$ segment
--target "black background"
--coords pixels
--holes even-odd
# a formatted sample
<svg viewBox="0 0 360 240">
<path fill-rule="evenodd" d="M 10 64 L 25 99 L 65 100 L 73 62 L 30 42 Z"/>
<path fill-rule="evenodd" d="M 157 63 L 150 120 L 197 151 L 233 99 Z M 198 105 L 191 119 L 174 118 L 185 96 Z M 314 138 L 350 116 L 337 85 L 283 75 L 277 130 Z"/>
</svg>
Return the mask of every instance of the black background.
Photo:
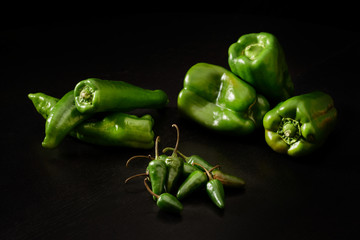
<svg viewBox="0 0 360 240">
<path fill-rule="evenodd" d="M 125 13 L 98 14 L 94 11 L 81 15 L 63 12 L 54 14 L 49 10 L 44 15 L 30 14 L 2 17 L 0 46 L 1 106 L 1 139 L 0 194 L 0 239 L 138 239 L 142 238 L 173 239 L 237 238 L 248 239 L 353 239 L 359 235 L 359 163 L 357 155 L 359 128 L 356 124 L 359 110 L 358 102 L 359 34 L 353 21 L 353 16 L 346 15 L 339 20 L 338 14 L 344 9 L 334 7 L 322 17 L 318 16 L 316 10 L 307 12 L 299 11 L 295 12 L 265 4 L 260 12 L 232 11 L 225 13 Z M 243 34 L 261 31 L 270 32 L 277 36 L 284 49 L 297 94 L 318 90 L 329 93 L 334 99 L 339 115 L 337 127 L 323 147 L 310 156 L 296 159 L 275 153 L 265 143 L 263 129 L 245 137 L 228 137 L 208 131 L 181 117 L 176 109 L 176 100 L 186 72 L 191 66 L 201 61 L 227 67 L 228 47 Z M 226 189 L 226 207 L 224 211 L 217 210 L 202 191 L 183 201 L 184 210 L 180 217 L 160 212 L 139 179 L 125 185 L 124 178 L 145 170 L 146 160 L 135 160 L 130 168 L 125 168 L 125 161 L 133 155 L 154 153 L 153 151 L 95 146 L 67 137 L 57 149 L 49 150 L 41 147 L 45 123 L 26 95 L 32 92 L 43 92 L 59 98 L 75 86 L 77 82 L 89 77 L 126 81 L 145 88 L 166 90 L 171 100 L 167 108 L 159 111 L 151 110 L 134 111 L 138 114 L 150 113 L 155 119 L 154 132 L 162 138 L 160 147 L 173 146 L 177 135 L 170 124 L 175 123 L 180 127 L 180 149 L 188 155 L 198 154 L 215 164 L 221 164 L 224 171 L 243 177 L 248 183 L 244 191 Z"/>
</svg>

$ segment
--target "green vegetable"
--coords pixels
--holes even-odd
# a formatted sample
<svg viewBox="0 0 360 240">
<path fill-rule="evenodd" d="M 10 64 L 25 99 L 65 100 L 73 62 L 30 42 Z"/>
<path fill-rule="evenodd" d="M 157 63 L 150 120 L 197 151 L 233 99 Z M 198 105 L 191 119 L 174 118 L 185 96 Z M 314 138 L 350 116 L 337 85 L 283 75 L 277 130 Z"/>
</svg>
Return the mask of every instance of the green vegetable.
<svg viewBox="0 0 360 240">
<path fill-rule="evenodd" d="M 182 157 L 183 157 L 187 164 L 193 165 L 199 169 L 205 169 L 209 172 L 212 168 L 213 169 L 212 174 L 215 179 L 217 179 L 222 182 L 222 184 L 228 187 L 232 187 L 239 188 L 244 187 L 245 183 L 246 182 L 242 179 L 238 177 L 228 174 L 225 173 L 218 169 L 214 169 L 214 166 L 209 163 L 201 157 L 197 155 L 186 156 L 178 150 L 177 149 L 177 153 Z M 163 153 L 164 152 L 171 150 L 175 150 L 173 148 L 169 147 L 163 149 Z"/>
<path fill-rule="evenodd" d="M 215 179 L 210 179 L 206 185 L 206 190 L 208 194 L 208 195 L 214 204 L 221 209 L 223 209 L 225 206 L 225 197 L 223 185 L 219 180 Z"/>
<path fill-rule="evenodd" d="M 146 169 L 146 173 L 138 174 L 131 177 L 125 180 L 125 183 L 132 178 L 145 175 L 149 177 L 150 179 L 151 184 L 153 193 L 159 195 L 164 192 L 164 187 L 166 183 L 167 179 L 168 172 L 167 167 L 164 160 L 159 158 L 158 151 L 158 143 L 160 139 L 159 135 L 156 139 L 155 144 L 155 159 L 151 160 L 148 165 Z M 152 157 L 150 156 L 145 156 L 139 155 L 141 156 L 134 156 L 129 159 L 126 163 L 127 168 L 129 164 L 133 159 L 141 157 L 150 158 Z M 156 200 L 155 196 L 154 195 L 154 200 Z"/>
<path fill-rule="evenodd" d="M 39 113 L 44 117 L 42 118 L 47 119 L 49 114 L 52 109 L 56 104 L 59 100 L 58 98 L 55 98 L 47 95 L 43 93 L 31 93 L 27 95 L 29 96 L 28 97 L 32 102 L 38 113 Z"/>
<path fill-rule="evenodd" d="M 225 206 L 225 195 L 223 185 L 218 179 L 214 179 L 212 174 L 211 172 L 216 169 L 220 167 L 219 165 L 214 166 L 214 167 L 209 170 L 208 170 L 199 164 L 194 164 L 205 170 L 207 177 L 208 182 L 206 184 L 206 190 L 208 195 L 214 204 L 222 210 Z"/>
<path fill-rule="evenodd" d="M 265 130 L 265 139 L 267 143 L 274 151 L 292 156 L 301 156 L 306 155 L 312 152 L 323 144 L 333 129 L 335 125 L 337 117 L 337 111 L 334 106 L 334 102 L 330 95 L 321 92 L 313 92 L 293 97 L 279 104 L 265 115 L 263 122 Z"/>
<path fill-rule="evenodd" d="M 139 108 L 163 108 L 168 102 L 168 98 L 165 92 L 161 90 L 150 90 L 144 89 L 122 81 L 117 81 L 103 80 L 95 78 L 89 78 L 78 83 L 75 88 L 74 92 L 77 109 L 82 113 L 88 113 L 110 111 L 119 111 L 124 112 Z"/>
<path fill-rule="evenodd" d="M 179 188 L 176 197 L 180 200 L 181 200 L 195 191 L 199 189 L 205 185 L 207 183 L 208 179 L 208 178 L 204 172 L 200 170 L 195 170 L 197 171 L 192 172 L 185 180 Z"/>
<path fill-rule="evenodd" d="M 45 130 L 46 135 L 43 142 L 42 141 L 42 146 L 46 148 L 53 148 L 57 147 L 67 134 L 79 124 L 90 117 L 90 114 L 81 114 L 77 109 L 74 102 L 74 91 L 70 91 L 61 98 L 55 105 L 51 110 L 46 121 Z"/>
<path fill-rule="evenodd" d="M 261 126 L 263 116 L 269 109 L 269 103 L 263 96 L 257 95 L 255 89 L 247 83 L 241 80 L 229 71 L 219 66 L 203 63 L 198 63 L 190 68 L 185 77 L 184 83 L 184 87 L 179 94 L 178 99 L 178 107 L 181 112 L 201 125 L 207 128 L 224 133 L 238 135 L 243 135 L 251 133 L 258 127 Z"/>
<path fill-rule="evenodd" d="M 242 79 L 250 83 L 261 93 L 270 100 L 281 101 L 285 100 L 293 95 L 294 87 L 289 73 L 288 68 L 283 50 L 280 44 L 275 36 L 269 33 L 262 32 L 260 33 L 254 33 L 241 36 L 237 42 L 231 45 L 228 51 L 229 53 L 229 58 L 228 60 L 231 71 L 237 75 Z"/>
<path fill-rule="evenodd" d="M 179 142 L 179 129 L 177 125 L 173 123 L 172 127 L 175 127 L 177 132 L 177 138 L 175 148 L 171 156 L 168 156 L 165 160 L 166 165 L 168 170 L 168 177 L 166 185 L 166 191 L 168 192 L 172 192 L 176 186 L 179 180 L 183 173 L 183 166 L 184 162 L 182 158 L 177 155 L 177 150 Z"/>
<path fill-rule="evenodd" d="M 134 115 L 126 114 L 127 113 L 114 112 L 106 116 L 100 120 L 91 120 L 89 119 L 81 123 L 71 130 L 69 134 L 70 135 L 78 139 L 83 141 L 100 145 L 117 146 L 148 149 L 154 147 L 154 133 L 152 129 L 154 122 L 153 118 L 149 115 L 145 115 L 140 118 Z M 46 119 L 50 113 L 51 109 L 55 106 L 59 99 L 47 95 L 43 93 L 36 93 L 27 95 L 33 103 L 37 111 Z"/>
<path fill-rule="evenodd" d="M 146 182 L 148 181 L 148 177 L 144 179 L 144 184 L 149 193 L 152 194 L 156 199 L 157 197 L 157 205 L 161 210 L 172 213 L 179 213 L 183 210 L 183 206 L 179 200 L 174 196 L 169 193 L 163 193 L 160 195 L 155 194 L 149 187 Z"/>
</svg>

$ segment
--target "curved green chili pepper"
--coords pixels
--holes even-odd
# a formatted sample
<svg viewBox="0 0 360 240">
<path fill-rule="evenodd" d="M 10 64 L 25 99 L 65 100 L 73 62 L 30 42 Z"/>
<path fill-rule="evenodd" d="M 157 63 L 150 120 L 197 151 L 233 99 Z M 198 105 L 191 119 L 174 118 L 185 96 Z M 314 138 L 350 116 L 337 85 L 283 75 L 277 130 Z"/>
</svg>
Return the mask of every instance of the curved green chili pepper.
<svg viewBox="0 0 360 240">
<path fill-rule="evenodd" d="M 245 181 L 241 178 L 228 174 L 225 173 L 218 169 L 214 169 L 212 172 L 214 178 L 219 180 L 220 181 L 221 181 L 224 186 L 231 187 L 240 188 L 245 186 Z M 199 156 L 197 155 L 186 156 L 178 150 L 177 151 L 177 152 L 180 156 L 184 158 L 186 162 L 192 165 L 196 164 L 194 165 L 199 169 L 205 169 L 209 171 L 211 169 L 215 167 L 209 163 Z M 170 150 L 174 150 L 174 148 L 168 147 L 163 149 L 163 153 Z M 198 167 L 201 166 L 203 167 Z"/>
<path fill-rule="evenodd" d="M 169 193 L 163 193 L 160 195 L 155 194 L 149 187 L 146 182 L 148 181 L 148 177 L 144 179 L 144 184 L 149 193 L 155 197 L 156 199 L 157 197 L 157 206 L 162 210 L 168 212 L 175 213 L 179 213 L 183 210 L 183 206 L 179 200 L 174 196 Z"/>
<path fill-rule="evenodd" d="M 152 129 L 154 124 L 153 118 L 148 114 L 141 117 L 124 113 L 115 112 L 105 116 L 102 120 L 94 121 L 87 120 L 81 123 L 70 131 L 69 135 L 85 142 L 101 145 L 112 146 L 120 146 L 127 147 L 148 149 L 154 147 L 154 133 Z M 47 95 L 43 93 L 36 93 L 27 95 L 33 103 L 37 111 L 46 119 L 50 113 L 51 109 L 55 106 L 59 99 Z"/>
<path fill-rule="evenodd" d="M 158 195 L 164 192 L 164 187 L 166 183 L 167 179 L 167 167 L 164 161 L 165 160 L 159 159 L 158 150 L 158 143 L 160 138 L 159 135 L 156 139 L 155 144 L 155 159 L 151 160 L 148 165 L 146 169 L 146 173 L 138 174 L 128 178 L 124 181 L 126 182 L 134 177 L 146 175 L 150 178 L 152 189 L 153 192 Z M 150 158 L 150 156 L 133 156 L 126 162 L 126 166 L 128 166 L 129 162 L 136 158 L 141 157 L 145 157 Z M 155 198 L 154 196 L 154 200 L 156 200 Z"/>
<path fill-rule="evenodd" d="M 52 109 L 60 99 L 53 97 L 47 95 L 43 93 L 30 93 L 29 95 L 28 93 L 28 97 L 33 103 L 33 104 L 39 114 L 40 113 L 43 117 L 43 118 L 47 119 L 49 114 Z"/>
<path fill-rule="evenodd" d="M 166 185 L 166 191 L 171 193 L 182 175 L 183 171 L 183 159 L 177 155 L 177 150 L 179 142 L 179 129 L 177 125 L 173 123 L 172 127 L 175 127 L 177 131 L 177 138 L 175 147 L 173 152 L 171 156 L 167 157 L 165 160 L 168 170 L 168 177 Z"/>
<path fill-rule="evenodd" d="M 76 86 L 74 91 L 75 101 L 78 110 L 83 113 L 92 112 L 117 111 L 129 111 L 138 108 L 160 108 L 165 106 L 168 102 L 167 94 L 161 90 L 152 90 L 144 89 L 122 81 L 117 81 L 103 80 L 95 78 L 90 78 L 79 82 Z"/>
<path fill-rule="evenodd" d="M 45 127 L 45 133 L 46 135 L 43 142 L 42 141 L 42 146 L 46 148 L 53 148 L 57 147 L 59 143 L 63 140 L 66 135 L 80 123 L 87 119 L 92 115 L 88 114 L 81 114 L 77 109 L 74 102 L 74 91 L 72 90 L 63 96 L 56 104 L 51 110 L 48 116 Z"/>
</svg>

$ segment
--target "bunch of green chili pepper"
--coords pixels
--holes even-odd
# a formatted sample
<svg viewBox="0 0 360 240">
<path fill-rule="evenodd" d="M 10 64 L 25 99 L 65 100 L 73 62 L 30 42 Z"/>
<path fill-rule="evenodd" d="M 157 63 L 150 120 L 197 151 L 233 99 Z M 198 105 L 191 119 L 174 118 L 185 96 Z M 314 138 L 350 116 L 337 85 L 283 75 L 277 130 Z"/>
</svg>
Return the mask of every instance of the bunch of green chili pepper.
<svg viewBox="0 0 360 240">
<path fill-rule="evenodd" d="M 243 188 L 245 185 L 244 179 L 224 173 L 219 169 L 219 165 L 213 166 L 198 155 L 193 155 L 188 157 L 178 151 L 179 143 L 179 129 L 177 125 L 173 124 L 177 131 L 177 136 L 176 143 L 174 148 L 168 147 L 163 149 L 163 153 L 172 150 L 172 154 L 169 156 L 164 154 L 159 155 L 158 151 L 159 135 L 156 139 L 155 144 L 155 157 L 142 155 L 132 156 L 126 163 L 126 167 L 134 158 L 146 158 L 150 160 L 145 172 L 131 176 L 124 181 L 126 183 L 135 177 L 144 176 L 144 184 L 147 190 L 153 197 L 160 209 L 167 212 L 180 213 L 183 209 L 182 200 L 190 195 L 194 192 L 205 188 L 208 195 L 212 202 L 220 209 L 224 209 L 225 205 L 225 198 L 224 187 L 230 187 Z M 149 180 L 151 184 L 151 189 L 147 183 Z"/>
<path fill-rule="evenodd" d="M 300 95 L 294 97 L 294 85 L 291 79 L 283 50 L 278 40 L 273 34 L 263 32 L 242 35 L 236 43 L 231 44 L 228 50 L 228 60 L 230 71 L 222 67 L 205 63 L 197 63 L 189 69 L 184 78 L 184 86 L 178 96 L 178 109 L 186 116 L 204 127 L 218 132 L 240 136 L 250 134 L 261 127 L 265 129 L 265 141 L 274 151 L 292 156 L 303 156 L 311 153 L 322 145 L 335 127 L 337 116 L 337 112 L 332 98 L 328 94 L 318 91 Z M 270 107 L 270 103 L 276 105 L 272 110 Z"/>
<path fill-rule="evenodd" d="M 152 90 L 144 89 L 122 81 L 117 81 L 103 80 L 95 78 L 89 78 L 78 83 L 75 88 L 67 93 L 60 99 L 55 98 L 42 93 L 29 94 L 28 97 L 33 103 L 37 111 L 46 119 L 45 132 L 45 136 L 42 146 L 46 148 L 56 148 L 66 136 L 70 135 L 82 141 L 100 145 L 119 146 L 148 149 L 153 147 L 154 143 L 154 134 L 153 130 L 154 120 L 151 115 L 147 114 L 141 117 L 131 115 L 125 112 L 140 108 L 160 108 L 165 106 L 168 102 L 168 98 L 165 92 L 161 90 Z"/>
</svg>

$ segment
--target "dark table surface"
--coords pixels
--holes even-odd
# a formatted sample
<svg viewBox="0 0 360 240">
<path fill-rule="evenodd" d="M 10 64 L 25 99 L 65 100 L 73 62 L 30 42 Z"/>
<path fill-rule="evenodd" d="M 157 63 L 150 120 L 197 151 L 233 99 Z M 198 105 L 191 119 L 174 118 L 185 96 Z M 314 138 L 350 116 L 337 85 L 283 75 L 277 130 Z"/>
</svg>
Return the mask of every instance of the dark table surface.
<svg viewBox="0 0 360 240">
<path fill-rule="evenodd" d="M 243 15 L 205 14 L 150 14 L 146 15 L 126 15 L 113 18 L 94 18 L 86 21 L 38 24 L 1 31 L 0 49 L 1 101 L 1 130 L 0 193 L 0 239 L 143 239 L 151 237 L 159 239 L 201 239 L 219 237 L 249 239 L 351 239 L 359 234 L 359 193 L 360 188 L 358 150 L 360 133 L 357 121 L 360 108 L 358 103 L 359 55 L 359 33 L 336 26 L 318 24 L 294 19 L 261 17 L 246 22 Z M 150 113 L 155 119 L 154 132 L 162 138 L 160 148 L 174 145 L 176 134 L 170 124 L 175 123 L 180 127 L 180 148 L 184 153 L 201 155 L 210 162 L 220 164 L 223 170 L 243 177 L 248 183 L 244 191 L 226 189 L 226 207 L 224 211 L 217 210 L 203 192 L 183 201 L 184 209 L 180 217 L 160 212 L 150 196 L 145 190 L 141 178 L 124 185 L 124 178 L 145 170 L 146 160 L 135 160 L 130 168 L 125 167 L 126 159 L 137 154 L 153 154 L 153 150 L 142 150 L 89 145 L 67 137 L 58 148 L 51 150 L 42 148 L 45 122 L 35 110 L 26 94 L 33 92 L 43 92 L 59 98 L 75 86 L 77 82 L 89 77 L 126 81 L 145 88 L 166 90 L 171 101 L 166 109 L 135 112 L 139 114 Z M 228 47 L 243 34 L 261 31 L 270 32 L 277 36 L 284 49 L 297 94 L 320 90 L 328 93 L 333 97 L 339 113 L 338 124 L 325 145 L 312 155 L 297 159 L 275 153 L 265 143 L 263 129 L 245 137 L 229 137 L 210 132 L 181 117 L 176 108 L 177 95 L 181 89 L 185 73 L 193 65 L 201 61 L 227 67 Z"/>
</svg>

